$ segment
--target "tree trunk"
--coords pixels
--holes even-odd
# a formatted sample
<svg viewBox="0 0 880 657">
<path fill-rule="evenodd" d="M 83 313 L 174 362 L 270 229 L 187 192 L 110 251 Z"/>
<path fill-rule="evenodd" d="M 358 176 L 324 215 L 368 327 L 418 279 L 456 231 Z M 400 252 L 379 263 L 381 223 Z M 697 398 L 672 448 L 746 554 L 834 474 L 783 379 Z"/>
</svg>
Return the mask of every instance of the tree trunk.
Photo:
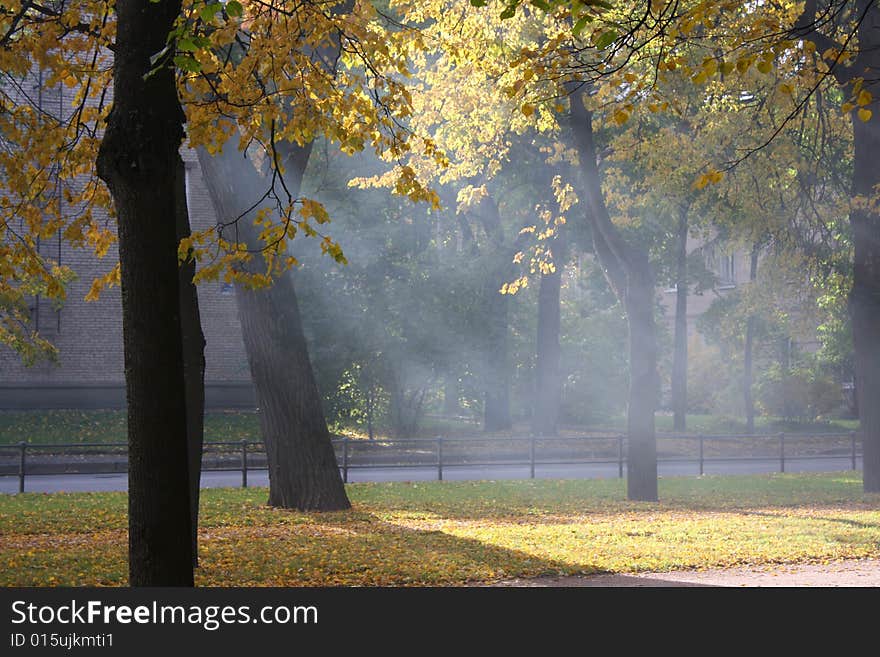
<svg viewBox="0 0 880 657">
<path fill-rule="evenodd" d="M 204 430 L 204 387 L 205 359 L 204 354 L 205 340 L 201 325 L 197 291 L 193 279 L 196 269 L 194 260 L 189 260 L 179 266 L 180 304 L 180 315 L 186 397 L 188 463 L 192 536 L 193 567 L 198 567 L 198 523 L 200 492 L 200 480 Z M 180 160 L 177 183 L 178 207 L 176 226 L 178 242 L 191 234 L 187 206 L 184 164 Z"/>
<path fill-rule="evenodd" d="M 458 416 L 461 411 L 459 400 L 458 387 L 458 382 L 456 377 L 451 374 L 446 374 L 444 381 L 444 399 L 443 406 L 444 414 L 448 416 Z"/>
<path fill-rule="evenodd" d="M 498 247 L 489 256 L 492 260 L 484 292 L 485 296 L 486 328 L 486 372 L 484 422 L 484 431 L 503 431 L 511 428 L 512 424 L 510 412 L 509 329 L 509 297 L 500 293 L 502 286 L 511 279 L 513 253 L 504 248 L 504 231 L 498 206 L 493 198 L 488 195 L 482 198 L 478 207 L 478 216 L 492 244 Z"/>
<path fill-rule="evenodd" d="M 502 295 L 499 291 L 505 279 L 496 272 L 486 289 L 486 313 L 487 317 L 486 334 L 486 362 L 487 366 L 485 392 L 484 431 L 503 431 L 511 428 L 512 424 L 510 413 L 510 376 L 508 360 L 509 346 L 509 301 L 507 295 Z"/>
<path fill-rule="evenodd" d="M 181 8 L 180 1 L 118 0 L 116 8 L 118 18 L 114 70 L 114 104 L 97 159 L 98 173 L 111 190 L 117 214 L 121 275 L 124 353 L 128 415 L 129 477 L 129 581 L 132 586 L 193 586 L 192 526 L 188 466 L 186 393 L 181 322 L 180 272 L 178 265 L 178 218 L 185 209 L 180 207 L 180 187 L 183 168 L 179 153 L 185 120 L 178 99 L 173 68 L 165 67 L 146 78 L 152 55 L 162 50 Z"/>
<path fill-rule="evenodd" d="M 679 217 L 676 248 L 676 301 L 671 392 L 672 390 L 673 428 L 675 432 L 684 432 L 686 428 L 687 396 L 687 311 L 688 283 L 687 258 L 688 216 L 686 207 L 681 207 Z"/>
<path fill-rule="evenodd" d="M 627 460 L 627 499 L 646 501 L 657 501 L 657 464 L 654 416 L 659 388 L 659 377 L 657 371 L 657 344 L 654 317 L 654 279 L 647 253 L 644 249 L 626 241 L 611 220 L 602 193 L 592 126 L 592 113 L 585 108 L 579 90 L 571 94 L 572 134 L 578 151 L 587 205 L 587 217 L 590 222 L 595 250 L 609 283 L 622 303 L 626 313 L 629 332 L 629 356 L 630 378 L 627 418 L 628 453 Z"/>
<path fill-rule="evenodd" d="M 350 508 L 340 474 L 309 357 L 300 317 L 292 275 L 281 275 L 266 289 L 250 289 L 245 285 L 237 284 L 235 291 L 244 342 L 256 391 L 261 429 L 267 453 L 270 487 L 269 504 L 277 507 L 324 511 Z M 259 174 L 245 155 L 238 152 L 233 138 L 213 157 L 200 148 L 198 157 L 218 219 L 226 222 L 235 218 L 256 199 L 261 197 L 269 182 Z M 297 197 L 311 148 L 293 148 L 285 164 L 285 182 L 290 193 Z M 263 248 L 251 213 L 240 219 L 236 225 L 238 239 L 253 250 Z"/>
<path fill-rule="evenodd" d="M 880 404 L 875 403 L 880 396 L 880 259 L 880 219 L 874 201 L 880 177 L 876 159 L 880 153 L 880 84 L 877 79 L 880 68 L 880 7 L 871 0 L 857 0 L 853 5 L 856 15 L 863 17 L 858 26 L 858 53 L 852 66 L 836 66 L 831 71 L 846 96 L 853 94 L 853 83 L 856 77 L 864 80 L 863 88 L 872 94 L 872 100 L 865 108 L 872 112 L 868 121 L 863 121 L 852 111 L 854 153 L 852 194 L 856 201 L 850 211 L 854 257 L 853 284 L 849 297 L 849 307 L 852 325 L 854 347 L 856 400 L 859 410 L 861 436 L 863 447 L 863 487 L 866 492 L 880 492 Z M 809 38 L 823 51 L 830 47 L 841 47 L 831 37 L 818 31 L 815 27 L 825 22 L 816 20 L 819 15 L 817 0 L 807 0 L 793 31 L 796 38 Z"/>
<path fill-rule="evenodd" d="M 856 203 L 850 214 L 854 248 L 853 286 L 849 298 L 855 357 L 855 385 L 858 403 L 861 435 L 863 446 L 863 487 L 866 492 L 880 492 L 880 406 L 877 402 L 880 398 L 880 217 L 873 204 Z M 867 123 L 853 117 L 855 150 L 853 195 L 865 199 L 876 198 L 876 186 L 880 184 L 880 169 L 877 165 L 877 158 L 880 153 L 880 104 L 875 100 L 871 105 L 873 116 Z M 872 41 L 874 60 L 878 59 L 880 16 L 880 9 L 871 9 L 874 20 L 870 21 L 874 34 Z M 875 83 L 870 89 L 875 99 L 880 98 L 880 86 Z M 875 73 L 880 70 L 880 62 L 871 68 Z"/>
<path fill-rule="evenodd" d="M 657 369 L 657 345 L 654 312 L 655 289 L 654 280 L 647 254 L 643 253 L 629 264 L 627 275 L 627 292 L 624 305 L 626 311 L 629 334 L 629 353 L 630 381 L 627 422 L 628 440 L 627 467 L 627 484 L 628 498 L 632 500 L 656 501 L 658 497 L 656 440 L 655 435 L 655 415 L 659 384 Z"/>
<path fill-rule="evenodd" d="M 745 340 L 744 359 L 744 381 L 743 388 L 747 427 L 747 433 L 753 434 L 755 430 L 755 411 L 752 393 L 753 377 L 753 348 L 756 319 L 755 314 L 750 314 L 747 320 Z M 752 284 L 756 280 L 759 250 L 759 246 L 756 242 L 751 253 L 749 279 Z"/>
<path fill-rule="evenodd" d="M 562 382 L 560 374 L 560 298 L 561 276 L 564 260 L 564 249 L 559 249 L 556 259 L 556 272 L 542 275 L 538 295 L 538 310 L 535 389 L 534 397 L 535 404 L 532 422 L 532 432 L 539 436 L 552 436 L 557 435 L 562 391 Z"/>
</svg>

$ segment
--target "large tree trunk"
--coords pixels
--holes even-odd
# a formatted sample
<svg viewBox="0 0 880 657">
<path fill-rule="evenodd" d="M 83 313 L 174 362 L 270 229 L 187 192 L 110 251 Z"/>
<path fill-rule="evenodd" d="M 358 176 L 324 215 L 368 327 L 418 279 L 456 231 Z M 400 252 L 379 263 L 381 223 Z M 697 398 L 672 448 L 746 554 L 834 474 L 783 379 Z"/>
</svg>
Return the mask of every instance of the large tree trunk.
<svg viewBox="0 0 880 657">
<path fill-rule="evenodd" d="M 747 428 L 747 433 L 752 434 L 755 430 L 755 410 L 752 392 L 753 378 L 753 348 L 756 323 L 756 317 L 752 312 L 747 319 L 745 339 L 744 358 L 744 376 L 743 389 Z M 756 280 L 759 250 L 759 246 L 756 242 L 751 253 L 749 279 L 752 284 Z"/>
<path fill-rule="evenodd" d="M 292 275 L 282 275 L 267 289 L 250 289 L 245 285 L 236 285 L 236 298 L 245 346 L 256 391 L 261 429 L 267 452 L 270 486 L 269 505 L 302 510 L 337 510 L 350 508 L 338 468 L 305 340 Z M 200 148 L 198 157 L 218 219 L 227 222 L 237 217 L 263 193 L 269 181 L 259 175 L 248 158 L 237 151 L 234 137 L 213 157 Z M 290 193 L 297 197 L 311 148 L 291 148 L 285 166 L 285 182 Z M 238 221 L 236 227 L 238 238 L 252 250 L 263 248 L 252 215 L 248 214 Z"/>
<path fill-rule="evenodd" d="M 630 381 L 627 422 L 628 442 L 627 467 L 627 481 L 628 499 L 635 500 L 656 501 L 658 496 L 655 420 L 659 382 L 657 370 L 657 345 L 654 315 L 655 284 L 647 254 L 643 253 L 632 259 L 627 272 L 627 291 L 624 304 L 629 332 L 629 355 Z"/>
<path fill-rule="evenodd" d="M 851 211 L 850 219 L 852 227 L 854 250 L 853 286 L 849 298 L 855 357 L 855 382 L 863 447 L 863 487 L 866 492 L 880 492 L 880 402 L 880 337 L 880 218 L 873 204 L 857 203 Z M 876 164 L 880 152 L 880 104 L 876 100 L 872 103 L 873 117 L 866 123 L 854 117 L 854 172 L 853 195 L 866 199 L 876 198 L 876 186 L 880 184 L 880 167 Z M 873 9 L 871 25 L 874 37 L 869 43 L 873 46 L 874 60 L 880 59 L 880 9 Z M 880 71 L 880 62 L 875 61 L 871 78 L 875 79 Z M 871 90 L 875 98 L 880 98 L 880 85 L 874 84 Z"/>
<path fill-rule="evenodd" d="M 596 252 L 610 285 L 624 306 L 629 332 L 629 355 L 630 377 L 627 424 L 628 451 L 627 462 L 627 493 L 630 500 L 657 501 L 657 464 L 654 416 L 659 388 L 656 331 L 654 319 L 654 279 L 647 253 L 644 249 L 626 241 L 611 220 L 602 193 L 592 126 L 592 113 L 585 108 L 579 90 L 571 95 L 572 130 L 575 144 L 578 150 L 589 219 Z"/>
<path fill-rule="evenodd" d="M 186 390 L 183 356 L 177 222 L 181 212 L 179 187 L 183 170 L 179 149 L 183 136 L 183 116 L 177 94 L 173 68 L 165 67 L 148 77 L 151 56 L 162 50 L 181 8 L 179 1 L 117 0 L 116 9 L 118 18 L 114 70 L 114 104 L 98 156 L 98 172 L 111 191 L 117 212 L 121 274 L 124 353 L 128 410 L 129 473 L 129 581 L 132 586 L 193 586 L 192 526 L 188 467 Z"/>
<path fill-rule="evenodd" d="M 562 382 L 560 374 L 560 300 L 561 274 L 564 263 L 564 247 L 555 255 L 556 269 L 553 273 L 542 275 L 538 294 L 538 309 L 535 390 L 534 395 L 535 402 L 532 420 L 532 432 L 540 437 L 557 435 L 562 391 Z"/>
<path fill-rule="evenodd" d="M 686 428 L 687 396 L 687 310 L 688 284 L 687 259 L 688 210 L 683 206 L 680 211 L 676 237 L 676 301 L 674 331 L 673 359 L 671 381 L 673 416 L 673 429 L 677 432 L 684 432 Z"/>
<path fill-rule="evenodd" d="M 854 15 L 862 19 L 858 25 L 858 54 L 851 66 L 837 65 L 831 70 L 846 97 L 852 94 L 855 77 L 864 80 L 863 88 L 872 94 L 873 99 L 865 108 L 872 112 L 868 122 L 863 121 L 852 111 L 854 149 L 852 194 L 856 201 L 850 212 L 854 253 L 853 285 L 849 297 L 849 303 L 854 343 L 856 392 L 863 449 L 863 487 L 866 492 L 880 492 L 880 404 L 876 403 L 880 396 L 880 259 L 880 216 L 873 201 L 876 197 L 880 176 L 877 160 L 880 150 L 880 9 L 873 0 L 858 0 L 850 5 L 855 10 Z M 842 49 L 840 44 L 815 28 L 824 22 L 815 20 L 820 16 L 817 0 L 807 0 L 793 30 L 794 37 L 813 40 L 821 52 L 830 47 Z"/>
</svg>

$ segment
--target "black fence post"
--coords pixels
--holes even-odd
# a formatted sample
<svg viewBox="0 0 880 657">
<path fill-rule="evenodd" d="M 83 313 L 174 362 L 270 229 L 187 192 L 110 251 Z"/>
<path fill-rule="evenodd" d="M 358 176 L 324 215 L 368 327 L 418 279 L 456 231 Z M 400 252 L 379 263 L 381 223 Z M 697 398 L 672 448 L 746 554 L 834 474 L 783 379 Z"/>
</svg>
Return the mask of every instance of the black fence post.
<svg viewBox="0 0 880 657">
<path fill-rule="evenodd" d="M 785 474 L 785 435 L 784 431 L 779 433 L 780 455 L 780 472 Z"/>
<path fill-rule="evenodd" d="M 349 462 L 348 443 L 349 439 L 347 436 L 343 436 L 343 482 L 348 484 L 348 460 Z"/>
<path fill-rule="evenodd" d="M 443 480 L 443 436 L 438 436 L 436 440 L 437 442 L 437 460 L 438 482 Z"/>
<path fill-rule="evenodd" d="M 530 478 L 533 479 L 535 478 L 535 436 L 531 434 L 530 439 L 529 448 L 530 470 Z"/>
<path fill-rule="evenodd" d="M 621 434 L 618 438 L 618 477 L 623 479 L 624 450 L 623 452 L 623 437 Z"/>
<path fill-rule="evenodd" d="M 851 430 L 850 434 L 851 450 L 851 461 L 852 469 L 854 472 L 857 468 L 856 451 L 856 432 Z"/>
<path fill-rule="evenodd" d="M 23 441 L 19 443 L 20 452 L 19 463 L 19 493 L 23 493 L 25 490 L 25 478 L 26 456 L 26 452 L 27 444 Z"/>
<path fill-rule="evenodd" d="M 241 439 L 241 464 L 242 484 L 242 488 L 248 488 L 248 443 L 247 439 Z"/>
<path fill-rule="evenodd" d="M 698 436 L 699 444 L 699 474 L 700 476 L 704 475 L 704 437 L 701 435 Z"/>
</svg>

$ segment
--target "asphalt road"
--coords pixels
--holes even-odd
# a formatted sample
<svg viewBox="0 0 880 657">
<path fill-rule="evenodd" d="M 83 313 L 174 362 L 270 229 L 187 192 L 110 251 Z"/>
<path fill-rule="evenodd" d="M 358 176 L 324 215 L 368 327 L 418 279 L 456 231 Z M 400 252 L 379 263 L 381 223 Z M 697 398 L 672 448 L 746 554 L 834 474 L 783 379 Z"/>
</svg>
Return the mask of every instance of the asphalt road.
<svg viewBox="0 0 880 657">
<path fill-rule="evenodd" d="M 123 491 L 127 489 L 127 474 L 84 474 L 28 475 L 25 481 L 25 492 Z M 349 469 L 348 482 L 430 481 L 439 478 L 436 466 L 412 467 L 369 467 Z M 500 465 L 496 466 L 444 466 L 443 480 L 488 480 L 529 478 L 529 465 Z M 613 464 L 600 464 L 536 465 L 535 478 L 551 479 L 613 478 L 618 476 L 618 465 Z M 766 459 L 746 461 L 714 461 L 706 459 L 704 468 L 705 474 L 753 474 L 779 472 L 779 459 Z M 823 472 L 846 471 L 852 469 L 849 456 L 818 459 L 787 458 L 785 464 L 786 472 Z M 202 488 L 241 487 L 241 471 L 204 472 L 201 481 Z M 659 476 L 693 476 L 699 473 L 698 462 L 660 462 Z M 17 476 L 0 476 L 0 493 L 17 493 L 19 481 Z M 248 485 L 253 486 L 268 486 L 267 471 L 248 471 Z M 856 465 L 861 468 L 861 457 Z"/>
</svg>

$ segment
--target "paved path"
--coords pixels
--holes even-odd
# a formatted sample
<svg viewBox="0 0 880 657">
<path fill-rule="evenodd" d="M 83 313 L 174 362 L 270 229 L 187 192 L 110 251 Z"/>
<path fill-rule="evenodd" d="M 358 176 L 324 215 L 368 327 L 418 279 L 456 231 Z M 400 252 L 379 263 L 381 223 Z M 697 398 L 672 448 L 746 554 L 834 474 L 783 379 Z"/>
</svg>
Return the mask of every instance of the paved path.
<svg viewBox="0 0 880 657">
<path fill-rule="evenodd" d="M 546 577 L 507 580 L 491 585 L 505 587 L 760 587 L 880 587 L 880 559 L 861 559 L 840 561 L 818 564 L 769 565 L 697 571 L 677 571 L 662 573 L 616 574 L 569 577 Z"/>
<path fill-rule="evenodd" d="M 25 492 L 119 491 L 127 489 L 127 474 L 82 474 L 30 475 L 26 477 Z M 438 475 L 436 466 L 394 468 L 380 467 L 350 468 L 348 475 L 348 482 L 435 481 Z M 444 480 L 470 480 L 521 479 L 529 477 L 529 466 L 443 466 Z M 610 478 L 619 476 L 617 464 L 576 464 L 572 465 L 538 465 L 535 472 L 536 478 L 551 479 Z M 705 474 L 753 474 L 779 472 L 779 459 L 748 461 L 706 461 Z M 849 457 L 821 459 L 786 459 L 786 472 L 829 472 L 851 470 L 851 461 Z M 242 484 L 240 471 L 203 472 L 201 488 L 238 487 Z M 698 463 L 692 462 L 660 462 L 659 471 L 660 476 L 686 476 L 699 474 Z M 14 493 L 18 491 L 18 476 L 0 476 L 0 493 Z M 248 484 L 252 486 L 268 486 L 267 471 L 248 471 Z M 861 458 L 856 464 L 861 468 Z"/>
</svg>

